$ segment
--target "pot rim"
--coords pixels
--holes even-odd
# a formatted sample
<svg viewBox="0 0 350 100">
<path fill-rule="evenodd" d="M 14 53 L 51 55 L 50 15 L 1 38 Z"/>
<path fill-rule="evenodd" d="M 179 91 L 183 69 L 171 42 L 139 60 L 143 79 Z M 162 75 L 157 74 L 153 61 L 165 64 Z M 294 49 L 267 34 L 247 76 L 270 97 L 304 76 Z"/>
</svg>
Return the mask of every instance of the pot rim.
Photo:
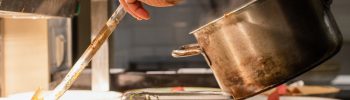
<svg viewBox="0 0 350 100">
<path fill-rule="evenodd" d="M 232 11 L 229 12 L 224 14 L 224 15 L 218 18 L 213 20 L 206 24 L 201 26 L 198 28 L 190 32 L 189 34 L 193 34 L 196 33 L 201 30 L 207 27 L 214 26 L 214 22 L 215 23 L 223 19 L 228 16 L 233 15 L 233 14 L 238 12 L 245 8 L 246 8 L 251 5 L 258 2 L 259 1 L 265 1 L 263 0 L 252 0 L 248 2 L 244 4 L 243 4 L 237 8 Z M 322 3 L 325 3 L 326 8 L 330 8 L 328 7 L 332 4 L 333 0 L 320 0 L 325 2 Z"/>
<path fill-rule="evenodd" d="M 190 32 L 189 34 L 193 34 L 196 33 L 201 30 L 207 27 L 213 26 L 214 24 L 215 23 L 223 19 L 228 16 L 233 15 L 235 13 L 236 13 L 241 10 L 257 2 L 258 1 L 265 1 L 263 0 L 252 0 L 248 2 L 244 4 L 243 4 L 237 8 L 232 11 L 229 12 L 224 14 L 224 15 L 212 21 L 211 21 L 208 23 Z"/>
</svg>

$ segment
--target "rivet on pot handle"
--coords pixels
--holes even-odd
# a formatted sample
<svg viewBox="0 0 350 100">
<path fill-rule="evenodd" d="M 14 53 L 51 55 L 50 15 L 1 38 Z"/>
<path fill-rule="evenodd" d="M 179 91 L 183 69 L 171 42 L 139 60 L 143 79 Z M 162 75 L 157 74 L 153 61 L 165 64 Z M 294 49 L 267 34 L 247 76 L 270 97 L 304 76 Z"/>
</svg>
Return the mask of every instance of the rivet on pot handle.
<svg viewBox="0 0 350 100">
<path fill-rule="evenodd" d="M 175 50 L 172 51 L 172 56 L 176 58 L 185 57 L 193 56 L 198 55 L 202 53 L 202 51 L 201 47 L 197 44 L 187 44 L 189 45 L 184 45 L 179 48 L 181 49 Z"/>
</svg>

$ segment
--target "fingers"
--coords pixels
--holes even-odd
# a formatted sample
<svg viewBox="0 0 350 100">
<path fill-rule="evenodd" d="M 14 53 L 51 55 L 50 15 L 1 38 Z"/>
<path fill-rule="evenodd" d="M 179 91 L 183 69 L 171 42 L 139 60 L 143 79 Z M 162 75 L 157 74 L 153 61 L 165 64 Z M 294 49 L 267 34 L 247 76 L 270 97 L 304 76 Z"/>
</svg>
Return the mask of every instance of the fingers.
<svg viewBox="0 0 350 100">
<path fill-rule="evenodd" d="M 138 0 L 149 5 L 157 7 L 167 7 L 172 6 L 180 2 L 181 1 L 183 0 Z"/>
<path fill-rule="evenodd" d="M 144 9 L 144 8 L 141 3 L 142 2 L 149 5 L 157 7 L 165 7 L 172 6 L 178 3 L 183 0 L 119 0 L 121 4 L 128 13 L 134 17 L 139 20 L 146 20 L 150 19 L 150 16 L 148 11 Z"/>
<path fill-rule="evenodd" d="M 137 1 L 138 0 L 126 0 L 127 3 L 133 3 Z"/>
<path fill-rule="evenodd" d="M 145 10 L 141 3 L 142 2 L 140 2 L 136 0 L 119 0 L 121 4 L 127 12 L 137 19 L 140 20 L 146 20 L 150 19 L 150 17 L 148 11 Z"/>
</svg>

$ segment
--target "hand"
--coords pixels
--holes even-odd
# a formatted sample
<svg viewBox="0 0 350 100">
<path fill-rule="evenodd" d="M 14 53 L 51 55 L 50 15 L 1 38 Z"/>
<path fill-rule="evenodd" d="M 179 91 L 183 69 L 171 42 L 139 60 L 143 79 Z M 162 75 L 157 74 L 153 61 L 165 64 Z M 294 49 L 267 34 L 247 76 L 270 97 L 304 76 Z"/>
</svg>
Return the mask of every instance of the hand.
<svg viewBox="0 0 350 100">
<path fill-rule="evenodd" d="M 139 20 L 146 20 L 150 19 L 150 16 L 148 11 L 143 7 L 141 2 L 142 2 L 149 5 L 157 7 L 167 7 L 172 6 L 176 4 L 182 0 L 119 0 L 120 4 L 123 6 L 126 11 L 134 17 Z"/>
</svg>

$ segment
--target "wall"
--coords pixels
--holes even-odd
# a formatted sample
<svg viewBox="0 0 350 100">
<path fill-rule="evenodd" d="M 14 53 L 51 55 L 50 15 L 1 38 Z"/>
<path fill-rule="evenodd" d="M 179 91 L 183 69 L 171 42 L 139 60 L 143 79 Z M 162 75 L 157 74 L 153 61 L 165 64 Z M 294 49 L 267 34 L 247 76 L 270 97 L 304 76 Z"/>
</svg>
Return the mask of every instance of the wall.
<svg viewBox="0 0 350 100">
<path fill-rule="evenodd" d="M 195 57 L 186 59 L 174 59 L 170 56 L 170 52 L 174 49 L 178 48 L 181 45 L 195 42 L 194 37 L 188 34 L 192 30 L 196 29 L 196 28 L 214 17 L 207 17 L 209 16 L 213 16 L 213 11 L 211 10 L 210 1 L 208 0 L 184 0 L 187 2 L 174 7 L 158 9 L 151 7 L 145 7 L 152 12 L 152 19 L 148 21 L 137 21 L 133 18 L 128 15 L 117 29 L 113 37 L 114 39 L 114 50 L 113 61 L 115 66 L 111 67 L 123 68 L 127 68 L 131 65 L 127 62 L 144 61 L 150 61 L 148 62 L 157 61 L 170 61 L 174 62 L 185 61 L 199 61 L 203 60 L 199 57 Z M 350 27 L 350 14 L 348 10 L 350 9 L 350 0 L 335 0 L 332 6 L 332 10 L 342 32 L 345 40 L 344 45 L 342 49 L 331 61 L 338 62 L 341 66 L 340 74 L 350 74 L 349 69 L 350 71 Z M 224 0 L 218 4 L 228 2 Z"/>
<path fill-rule="evenodd" d="M 350 5 L 350 1 L 348 0 L 333 0 L 332 9 L 332 11 L 337 22 L 342 33 L 344 39 L 344 43 L 343 47 L 339 53 L 338 53 L 334 58 L 330 59 L 336 62 L 339 62 L 341 66 L 340 74 L 346 74 L 350 75 L 350 36 L 350 11 L 349 13 Z"/>
<path fill-rule="evenodd" d="M 151 12 L 152 19 L 148 21 L 137 21 L 128 14 L 117 29 L 113 36 L 114 40 L 114 62 L 116 66 L 112 67 L 125 68 L 130 65 L 128 62 L 169 62 L 177 62 L 194 61 L 192 62 L 202 61 L 201 57 L 196 57 L 185 59 L 176 59 L 172 58 L 170 54 L 172 50 L 176 49 L 182 45 L 196 42 L 193 36 L 189 34 L 190 31 L 200 26 L 201 22 L 204 18 L 207 22 L 206 13 L 211 10 L 206 10 L 209 8 L 202 8 L 207 6 L 209 0 L 205 0 L 195 1 L 189 0 L 175 7 L 172 7 L 159 9 L 152 7 L 147 6 L 146 8 Z"/>
<path fill-rule="evenodd" d="M 340 29 L 341 29 L 342 32 L 345 40 L 349 45 L 350 39 L 350 14 L 349 10 L 350 8 L 349 4 L 350 6 L 350 1 L 348 0 L 333 0 L 332 8 L 331 8 L 335 18 L 336 19 Z"/>
<path fill-rule="evenodd" d="M 47 90 L 49 86 L 49 66 L 48 43 L 48 36 L 47 19 L 37 19 L 35 20 L 27 18 L 22 18 L 2 18 L 3 20 L 2 32 L 3 36 L 3 57 L 3 61 L 0 72 L 1 73 L 0 77 L 2 77 L 1 90 L 2 96 L 5 96 L 17 93 L 32 91 L 39 87 L 45 90 Z"/>
</svg>

